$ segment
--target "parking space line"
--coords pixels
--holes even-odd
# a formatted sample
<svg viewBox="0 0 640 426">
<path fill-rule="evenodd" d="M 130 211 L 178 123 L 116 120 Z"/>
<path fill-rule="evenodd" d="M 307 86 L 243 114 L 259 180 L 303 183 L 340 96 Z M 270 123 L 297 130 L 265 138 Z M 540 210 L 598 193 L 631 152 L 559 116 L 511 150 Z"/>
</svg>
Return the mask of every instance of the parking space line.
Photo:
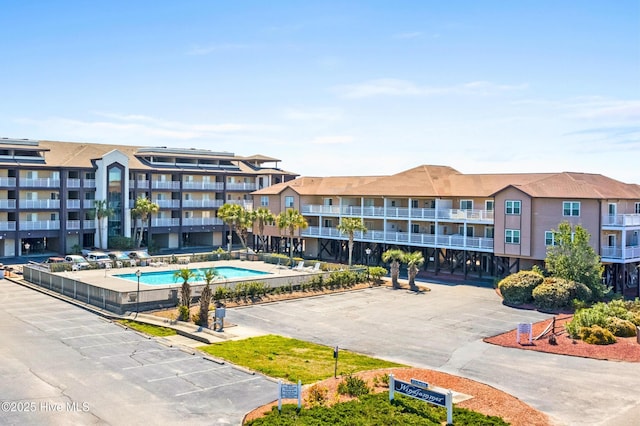
<svg viewBox="0 0 640 426">
<path fill-rule="evenodd" d="M 185 373 L 176 374 L 159 378 L 151 379 L 147 380 L 148 383 L 165 380 L 170 379 L 180 378 L 186 376 L 203 373 L 227 368 L 227 369 L 231 367 L 225 366 L 220 366 L 220 367 L 201 370 Z"/>
<path fill-rule="evenodd" d="M 118 332 L 96 334 L 96 333 L 77 336 L 73 336 L 61 338 L 63 340 L 68 340 L 80 338 L 104 336 L 121 334 L 124 332 L 122 331 L 116 331 Z"/>
<path fill-rule="evenodd" d="M 199 360 L 203 359 L 199 357 L 195 357 L 191 356 L 193 357 L 184 357 L 171 360 L 167 361 L 149 364 L 146 364 L 138 366 L 126 367 L 121 370 L 128 370 L 140 368 L 150 367 L 158 365 L 164 365 L 173 363 L 178 362 L 183 362 L 189 360 Z M 134 355 L 136 354 L 131 354 Z"/>
<path fill-rule="evenodd" d="M 190 391 L 177 394 L 174 396 L 182 396 L 191 394 L 195 393 L 204 392 L 214 389 L 229 386 L 236 385 L 238 384 L 256 380 L 263 378 L 260 376 L 254 376 L 245 380 L 235 381 L 231 383 L 226 383 L 218 385 L 211 387 L 204 388 L 197 390 Z"/>
<path fill-rule="evenodd" d="M 131 355 L 130 351 L 125 353 L 121 353 L 112 355 L 107 355 L 99 357 L 98 359 L 106 359 L 120 357 L 127 357 L 127 358 Z M 135 355 L 142 354 L 147 354 L 159 352 L 162 352 L 166 350 L 166 348 L 161 348 L 163 349 L 159 349 L 144 351 L 136 351 Z M 134 342 L 125 342 L 128 343 L 136 343 Z M 79 348 L 82 349 L 84 348 Z"/>
<path fill-rule="evenodd" d="M 117 345 L 135 344 L 140 343 L 146 341 L 144 340 L 132 340 L 134 341 L 113 342 L 91 345 L 79 347 L 77 348 L 81 350 L 84 349 L 88 349 L 97 347 L 101 347 Z"/>
</svg>

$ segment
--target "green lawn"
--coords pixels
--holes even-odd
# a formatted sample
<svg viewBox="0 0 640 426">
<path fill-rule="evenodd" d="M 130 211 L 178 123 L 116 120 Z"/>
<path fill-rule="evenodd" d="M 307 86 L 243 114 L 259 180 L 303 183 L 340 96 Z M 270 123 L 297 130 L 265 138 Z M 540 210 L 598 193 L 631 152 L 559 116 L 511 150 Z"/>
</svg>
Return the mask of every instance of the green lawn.
<svg viewBox="0 0 640 426">
<path fill-rule="evenodd" d="M 161 337 L 175 335 L 178 333 L 173 329 L 159 326 L 151 325 L 129 320 L 118 320 L 117 322 L 127 327 L 141 332 L 152 336 Z"/>
<path fill-rule="evenodd" d="M 334 373 L 335 360 L 333 356 L 333 348 L 289 338 L 273 335 L 269 335 L 234 341 L 227 341 L 197 348 L 216 357 L 225 359 L 237 365 L 244 366 L 272 377 L 294 382 L 301 380 L 303 384 L 307 384 L 333 377 Z M 338 361 L 338 375 L 343 375 L 360 371 L 383 368 L 400 367 L 406 366 L 370 357 L 340 349 Z"/>
</svg>

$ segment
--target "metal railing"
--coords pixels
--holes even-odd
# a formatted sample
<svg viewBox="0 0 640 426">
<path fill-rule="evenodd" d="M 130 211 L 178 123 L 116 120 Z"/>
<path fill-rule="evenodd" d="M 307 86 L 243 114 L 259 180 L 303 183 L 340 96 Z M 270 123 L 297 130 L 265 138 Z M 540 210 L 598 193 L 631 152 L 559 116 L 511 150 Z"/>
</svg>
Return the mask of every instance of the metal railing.
<svg viewBox="0 0 640 426">
<path fill-rule="evenodd" d="M 488 210 L 439 209 L 423 208 L 393 207 L 383 207 L 337 206 L 313 205 L 304 205 L 301 210 L 301 214 L 314 215 L 348 216 L 361 217 L 386 218 L 429 220 L 464 221 L 487 223 L 492 223 L 494 220 L 494 210 Z"/>
<path fill-rule="evenodd" d="M 60 230 L 60 220 L 47 220 L 45 221 L 21 221 L 19 225 L 20 230 Z"/>
<path fill-rule="evenodd" d="M 621 215 L 611 215 L 603 216 L 602 221 L 603 226 L 640 226 L 640 214 L 623 214 Z"/>
<path fill-rule="evenodd" d="M 619 247 L 611 247 L 607 246 L 601 247 L 601 258 L 604 260 L 621 260 L 640 259 L 640 246 L 636 245 L 637 246 L 628 246 L 623 248 Z"/>
</svg>

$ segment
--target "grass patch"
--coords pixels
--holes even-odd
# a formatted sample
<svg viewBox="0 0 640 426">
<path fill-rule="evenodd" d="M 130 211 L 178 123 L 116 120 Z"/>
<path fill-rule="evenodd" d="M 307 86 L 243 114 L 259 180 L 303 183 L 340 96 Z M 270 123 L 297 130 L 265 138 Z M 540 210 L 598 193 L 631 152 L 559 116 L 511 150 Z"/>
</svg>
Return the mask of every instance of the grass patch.
<svg viewBox="0 0 640 426">
<path fill-rule="evenodd" d="M 271 377 L 284 379 L 295 383 L 299 380 L 307 384 L 333 377 L 335 362 L 333 355 L 333 348 L 303 341 L 275 335 L 267 335 L 234 341 L 227 341 L 200 347 L 198 349 L 215 356 L 262 373 Z M 404 365 L 369 357 L 340 349 L 338 363 L 338 374 L 343 375 L 360 371 L 384 368 L 405 367 Z"/>
<path fill-rule="evenodd" d="M 175 335 L 178 333 L 175 330 L 170 328 L 152 325 L 129 320 L 118 320 L 117 322 L 127 327 L 141 332 L 152 336 L 161 337 Z"/>
<path fill-rule="evenodd" d="M 446 409 L 397 394 L 394 402 L 389 402 L 388 393 L 384 392 L 379 394 L 362 396 L 358 399 L 334 405 L 330 407 L 319 406 L 298 411 L 297 405 L 289 404 L 283 404 L 281 414 L 275 407 L 264 417 L 247 422 L 246 426 L 271 425 L 315 425 L 324 424 L 349 426 L 360 425 L 399 425 L 406 426 L 410 425 L 423 426 L 427 425 L 440 426 L 446 423 Z M 453 407 L 453 424 L 458 425 L 493 425 L 500 426 L 509 424 L 496 416 L 489 416 L 461 408 Z"/>
</svg>

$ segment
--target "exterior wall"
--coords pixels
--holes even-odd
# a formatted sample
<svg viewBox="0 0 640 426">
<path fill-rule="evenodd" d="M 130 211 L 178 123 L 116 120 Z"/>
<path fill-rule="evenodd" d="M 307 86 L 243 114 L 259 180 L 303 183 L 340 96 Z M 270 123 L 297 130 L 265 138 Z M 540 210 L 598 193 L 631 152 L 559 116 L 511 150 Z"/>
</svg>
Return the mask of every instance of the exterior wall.
<svg viewBox="0 0 640 426">
<path fill-rule="evenodd" d="M 494 210 L 494 253 L 499 256 L 530 257 L 532 252 L 532 231 L 531 227 L 532 207 L 532 200 L 528 195 L 514 188 L 510 187 L 496 194 Z M 520 230 L 520 244 L 509 244 L 505 242 L 505 229 Z M 506 214 L 506 201 L 521 201 L 521 212 L 519 215 L 511 214 Z"/>
</svg>

